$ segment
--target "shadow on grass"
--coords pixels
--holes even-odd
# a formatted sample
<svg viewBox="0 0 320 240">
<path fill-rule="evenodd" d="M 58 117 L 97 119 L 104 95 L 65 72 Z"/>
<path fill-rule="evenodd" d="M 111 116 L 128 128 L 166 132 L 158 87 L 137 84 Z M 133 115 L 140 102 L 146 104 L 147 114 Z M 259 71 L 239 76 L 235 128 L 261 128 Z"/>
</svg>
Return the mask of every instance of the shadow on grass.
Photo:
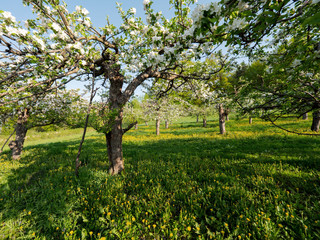
<svg viewBox="0 0 320 240">
<path fill-rule="evenodd" d="M 105 198 L 111 200 L 116 192 L 125 193 L 130 200 L 149 198 L 149 193 L 160 187 L 164 193 L 163 197 L 174 192 L 178 192 L 173 198 L 176 207 L 172 211 L 173 218 L 177 218 L 181 209 L 194 209 L 189 202 L 187 193 L 193 194 L 188 186 L 194 185 L 196 190 L 202 189 L 217 188 L 217 181 L 227 186 L 238 184 L 247 191 L 274 195 L 291 191 L 295 200 L 309 201 L 309 204 L 320 197 L 319 188 L 319 149 L 320 139 L 301 137 L 266 136 L 252 139 L 247 138 L 239 139 L 204 139 L 196 138 L 163 140 L 141 143 L 137 146 L 133 142 L 123 144 L 127 168 L 125 174 L 119 178 L 107 176 L 108 165 L 105 144 L 102 138 L 90 139 L 86 140 L 81 157 L 86 165 L 80 169 L 80 179 L 74 178 L 74 162 L 79 142 L 72 141 L 31 146 L 25 148 L 25 155 L 18 163 L 19 167 L 12 169 L 7 178 L 7 183 L 0 185 L 0 222 L 2 222 L 0 237 L 8 239 L 21 236 L 28 237 L 35 231 L 37 235 L 51 239 L 63 239 L 66 233 L 73 229 L 77 229 L 77 236 L 85 236 L 91 230 L 98 233 L 101 225 L 91 226 L 89 221 L 96 222 L 95 212 L 82 212 L 87 200 L 90 196 L 92 206 L 97 202 L 96 191 L 103 189 L 111 194 Z M 204 205 L 204 209 L 195 209 L 202 212 L 201 219 L 208 213 L 215 201 L 213 197 Z M 242 194 L 240 190 L 233 193 L 233 197 L 229 195 L 224 196 L 227 202 L 238 201 Z M 219 206 L 227 209 L 224 215 L 230 214 L 239 217 L 231 207 Z M 112 182 L 105 188 L 101 187 L 107 177 Z M 145 184 L 146 188 L 137 187 L 133 188 L 130 183 Z M 107 201 L 101 203 L 103 208 L 112 203 Z M 210 226 L 212 232 L 219 228 Z M 117 188 L 113 193 L 109 188 Z M 81 191 L 86 192 L 86 196 L 81 195 Z M 270 182 L 264 179 L 274 179 Z M 261 184 L 256 184 L 260 178 Z M 250 204 L 250 200 L 244 205 Z M 308 216 L 308 212 L 303 210 Z"/>
</svg>

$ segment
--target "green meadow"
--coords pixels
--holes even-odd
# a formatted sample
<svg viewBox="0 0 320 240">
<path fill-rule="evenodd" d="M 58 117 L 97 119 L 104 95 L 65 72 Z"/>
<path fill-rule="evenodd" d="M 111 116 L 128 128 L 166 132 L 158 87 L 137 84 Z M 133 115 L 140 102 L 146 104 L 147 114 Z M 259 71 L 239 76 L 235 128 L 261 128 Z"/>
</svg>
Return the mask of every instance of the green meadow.
<svg viewBox="0 0 320 240">
<path fill-rule="evenodd" d="M 239 120 L 232 119 L 226 123 L 228 133 L 223 136 L 219 134 L 218 122 L 215 118 L 209 119 L 207 128 L 203 128 L 195 119 L 185 118 L 171 124 L 168 130 L 162 126 L 160 136 L 155 136 L 155 127 L 152 122 L 148 127 L 141 123 L 137 130 L 132 129 L 124 137 L 123 146 L 126 170 L 121 176 L 110 176 L 107 172 L 108 166 L 105 140 L 104 135 L 89 129 L 80 159 L 85 163 L 80 170 L 79 179 L 74 176 L 74 163 L 82 133 L 82 129 L 60 130 L 52 132 L 29 131 L 22 158 L 17 161 L 10 160 L 10 153 L 7 148 L 0 156 L 0 239 L 320 239 L 320 137 L 302 136 L 287 133 L 261 120 L 255 119 L 251 126 L 247 119 Z M 307 132 L 312 122 L 293 119 L 280 121 L 281 126 L 294 130 Z M 0 135 L 0 142 L 2 145 L 7 136 Z"/>
</svg>

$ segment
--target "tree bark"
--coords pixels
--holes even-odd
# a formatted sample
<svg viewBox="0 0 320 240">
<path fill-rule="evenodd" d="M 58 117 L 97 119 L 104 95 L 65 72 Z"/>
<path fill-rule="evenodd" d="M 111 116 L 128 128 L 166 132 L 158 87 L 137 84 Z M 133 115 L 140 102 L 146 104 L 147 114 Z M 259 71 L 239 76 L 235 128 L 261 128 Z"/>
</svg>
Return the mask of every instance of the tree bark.
<svg viewBox="0 0 320 240">
<path fill-rule="evenodd" d="M 156 119 L 156 135 L 160 135 L 160 119 Z"/>
<path fill-rule="evenodd" d="M 222 104 L 219 104 L 219 124 L 220 134 L 225 134 L 226 132 L 225 124 L 226 118 L 227 113 L 226 112 L 224 109 Z"/>
<path fill-rule="evenodd" d="M 229 114 L 226 114 L 226 121 L 229 121 Z"/>
<path fill-rule="evenodd" d="M 308 118 L 308 113 L 304 113 L 302 118 L 303 120 L 307 120 Z"/>
<path fill-rule="evenodd" d="M 20 159 L 22 152 L 25 139 L 28 130 L 27 125 L 28 118 L 29 116 L 28 109 L 25 109 L 24 112 L 19 114 L 17 122 L 15 129 L 16 135 L 15 140 L 11 141 L 9 144 L 9 146 L 12 152 L 12 158 L 15 160 Z"/>
<path fill-rule="evenodd" d="M 249 117 L 249 124 L 252 124 L 252 117 Z"/>
<path fill-rule="evenodd" d="M 199 120 L 199 115 L 197 113 L 196 117 L 197 117 L 196 121 L 198 124 Z"/>
<path fill-rule="evenodd" d="M 203 121 L 203 127 L 207 127 L 207 120 L 204 116 Z"/>
<path fill-rule="evenodd" d="M 167 120 L 165 120 L 165 128 L 168 129 L 169 127 L 169 121 Z"/>
<path fill-rule="evenodd" d="M 145 120 L 145 125 L 148 126 L 148 122 L 146 121 Z"/>
<path fill-rule="evenodd" d="M 317 112 L 313 112 L 313 120 L 311 128 L 311 130 L 317 132 L 319 131 L 320 123 L 320 111 L 315 111 Z"/>
<path fill-rule="evenodd" d="M 109 173 L 112 175 L 116 175 L 121 173 L 124 169 L 124 165 L 122 147 L 122 138 L 124 133 L 122 128 L 123 112 L 123 106 L 125 105 L 125 101 L 122 94 L 122 89 L 124 78 L 120 73 L 118 65 L 115 69 L 111 73 L 108 77 L 110 81 L 109 96 L 109 108 L 111 116 L 114 116 L 107 122 L 109 131 L 105 133 L 107 142 L 107 147 L 110 166 L 109 167 Z"/>
<path fill-rule="evenodd" d="M 135 128 L 137 131 L 138 127 L 138 123 L 135 124 Z"/>
</svg>

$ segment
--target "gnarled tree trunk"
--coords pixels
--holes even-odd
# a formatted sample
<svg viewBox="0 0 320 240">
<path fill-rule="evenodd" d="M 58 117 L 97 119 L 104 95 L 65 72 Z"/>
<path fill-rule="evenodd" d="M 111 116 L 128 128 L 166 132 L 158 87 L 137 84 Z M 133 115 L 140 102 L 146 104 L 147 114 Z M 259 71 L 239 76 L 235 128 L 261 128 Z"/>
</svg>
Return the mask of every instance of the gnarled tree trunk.
<svg viewBox="0 0 320 240">
<path fill-rule="evenodd" d="M 124 165 L 122 147 L 122 143 L 123 131 L 122 127 L 123 113 L 123 108 L 124 106 L 122 94 L 122 88 L 124 79 L 122 75 L 117 71 L 113 71 L 114 75 L 109 77 L 110 82 L 109 95 L 109 106 L 110 112 L 113 117 L 108 124 L 110 128 L 109 132 L 105 134 L 106 136 L 108 154 L 110 166 L 109 167 L 109 173 L 112 175 L 116 175 L 120 173 L 124 170 Z"/>
<path fill-rule="evenodd" d="M 15 140 L 14 140 L 9 143 L 9 146 L 12 152 L 12 157 L 14 160 L 19 159 L 20 159 L 22 152 L 25 139 L 28 130 L 27 125 L 27 123 L 29 115 L 28 113 L 28 109 L 25 109 L 24 112 L 19 114 L 17 122 L 15 129 L 16 135 Z"/>
<path fill-rule="evenodd" d="M 317 132 L 319 131 L 320 123 L 320 111 L 316 111 L 314 112 L 313 113 L 313 120 L 311 128 L 311 130 Z"/>
<path fill-rule="evenodd" d="M 226 133 L 226 129 L 225 124 L 227 114 L 228 114 L 226 110 L 224 109 L 222 104 L 219 104 L 218 111 L 219 109 L 219 124 L 220 134 L 224 134 Z"/>
</svg>

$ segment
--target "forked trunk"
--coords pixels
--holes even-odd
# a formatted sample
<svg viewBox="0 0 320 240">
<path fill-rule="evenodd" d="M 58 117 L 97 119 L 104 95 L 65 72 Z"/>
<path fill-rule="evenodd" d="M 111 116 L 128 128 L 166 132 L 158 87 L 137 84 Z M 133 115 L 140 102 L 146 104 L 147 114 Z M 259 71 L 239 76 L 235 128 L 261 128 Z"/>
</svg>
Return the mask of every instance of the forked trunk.
<svg viewBox="0 0 320 240">
<path fill-rule="evenodd" d="M 311 130 L 317 132 L 319 131 L 320 123 L 320 111 L 315 111 L 317 112 L 313 112 L 313 120 L 311 128 Z"/>
<path fill-rule="evenodd" d="M 168 129 L 169 127 L 169 121 L 167 119 L 165 122 L 165 128 Z"/>
<path fill-rule="evenodd" d="M 249 117 L 249 124 L 252 124 L 252 117 Z"/>
<path fill-rule="evenodd" d="M 205 118 L 203 118 L 203 127 L 207 127 L 207 119 Z"/>
<path fill-rule="evenodd" d="M 219 122 L 220 134 L 225 134 L 226 132 L 225 122 L 226 120 L 226 115 L 227 115 L 224 109 L 222 104 L 219 104 Z"/>
<path fill-rule="evenodd" d="M 156 119 L 156 135 L 160 135 L 160 119 Z"/>
<path fill-rule="evenodd" d="M 19 159 L 20 159 L 22 152 L 25 139 L 28 130 L 27 126 L 28 114 L 28 110 L 26 109 L 23 113 L 19 115 L 15 129 L 16 135 L 15 140 L 11 141 L 9 144 L 9 146 L 12 152 L 12 157 L 14 160 Z"/>
<path fill-rule="evenodd" d="M 302 118 L 303 120 L 307 120 L 308 118 L 308 113 L 304 113 Z"/>
</svg>

